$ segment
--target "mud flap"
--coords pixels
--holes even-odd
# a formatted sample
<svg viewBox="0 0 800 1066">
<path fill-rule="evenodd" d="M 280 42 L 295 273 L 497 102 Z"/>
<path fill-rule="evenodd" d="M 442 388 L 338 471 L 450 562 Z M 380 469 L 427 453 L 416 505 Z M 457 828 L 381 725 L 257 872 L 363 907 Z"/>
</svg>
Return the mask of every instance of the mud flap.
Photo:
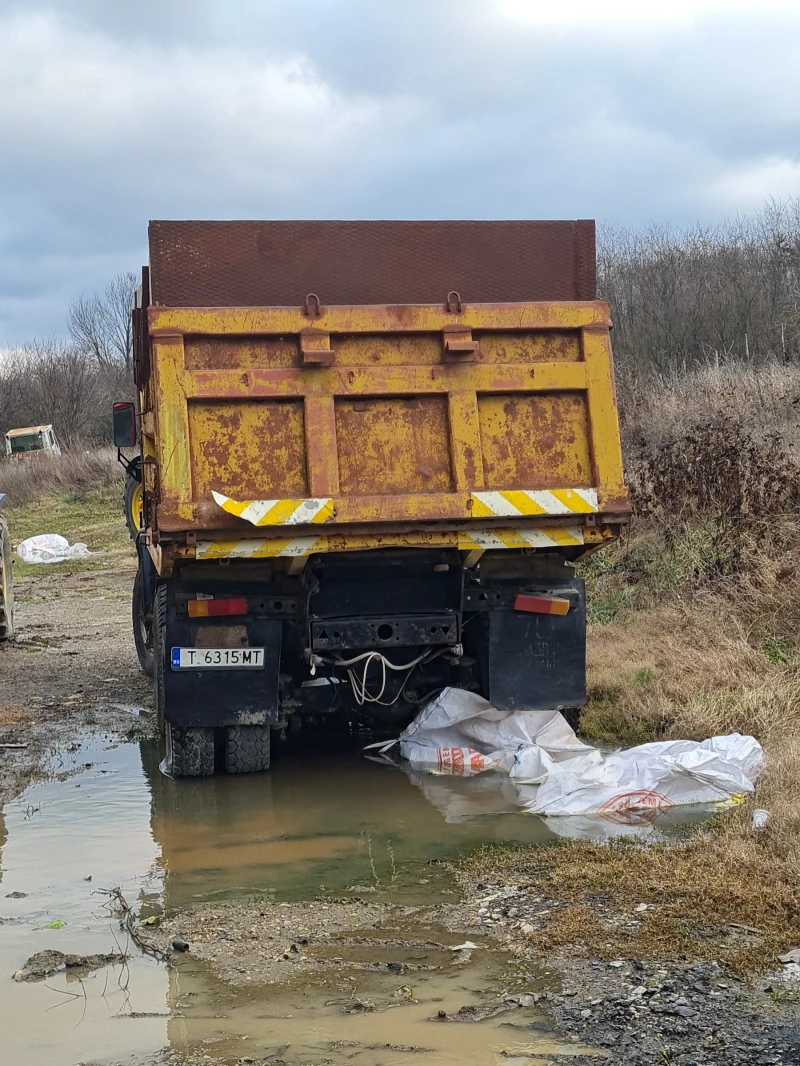
<svg viewBox="0 0 800 1066">
<path fill-rule="evenodd" d="M 268 725 L 278 720 L 278 690 L 282 635 L 282 623 L 279 619 L 250 616 L 236 620 L 236 628 L 242 630 L 247 647 L 264 648 L 264 669 L 175 669 L 171 663 L 171 649 L 181 647 L 228 647 L 231 627 L 229 618 L 193 620 L 176 608 L 174 589 L 168 595 L 166 645 L 167 652 L 164 673 L 165 704 L 164 709 L 165 720 L 176 728 L 213 726 Z M 203 629 L 202 641 L 197 634 Z"/>
<path fill-rule="evenodd" d="M 584 583 L 576 579 L 565 583 L 550 582 L 546 590 L 534 590 L 540 595 L 569 593 L 571 601 L 569 612 L 564 616 L 518 611 L 512 607 L 488 612 L 488 698 L 493 705 L 502 710 L 543 710 L 582 707 L 586 701 L 586 609 Z"/>
</svg>

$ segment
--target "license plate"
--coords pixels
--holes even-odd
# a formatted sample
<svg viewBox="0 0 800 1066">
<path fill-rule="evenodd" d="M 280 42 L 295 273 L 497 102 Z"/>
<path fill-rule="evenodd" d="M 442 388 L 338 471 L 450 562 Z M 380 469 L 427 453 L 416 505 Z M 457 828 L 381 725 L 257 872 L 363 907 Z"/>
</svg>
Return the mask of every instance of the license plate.
<svg viewBox="0 0 800 1066">
<path fill-rule="evenodd" d="M 171 664 L 173 670 L 188 669 L 263 669 L 265 664 L 265 649 L 252 647 L 246 648 L 188 648 L 174 647 L 171 651 Z"/>
</svg>

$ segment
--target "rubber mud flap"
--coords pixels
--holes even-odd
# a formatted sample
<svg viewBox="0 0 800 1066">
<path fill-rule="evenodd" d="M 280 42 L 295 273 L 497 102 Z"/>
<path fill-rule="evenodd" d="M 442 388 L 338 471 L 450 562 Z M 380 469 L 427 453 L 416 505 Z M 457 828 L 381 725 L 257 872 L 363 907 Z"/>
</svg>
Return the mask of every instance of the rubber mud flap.
<svg viewBox="0 0 800 1066">
<path fill-rule="evenodd" d="M 215 767 L 214 750 L 214 731 L 212 727 L 177 728 L 167 723 L 166 729 L 167 737 L 167 760 L 173 778 L 188 777 L 202 777 L 213 776 Z"/>
<path fill-rule="evenodd" d="M 225 733 L 225 770 L 231 774 L 256 772 L 268 770 L 270 766 L 270 725 L 241 725 L 227 727 Z"/>
</svg>

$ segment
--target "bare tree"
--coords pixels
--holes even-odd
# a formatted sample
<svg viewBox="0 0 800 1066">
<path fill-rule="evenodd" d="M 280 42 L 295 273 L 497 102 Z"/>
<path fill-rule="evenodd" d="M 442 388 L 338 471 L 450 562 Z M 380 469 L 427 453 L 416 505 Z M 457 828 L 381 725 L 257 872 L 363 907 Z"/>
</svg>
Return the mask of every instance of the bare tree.
<svg viewBox="0 0 800 1066">
<path fill-rule="evenodd" d="M 800 200 L 770 203 L 761 212 L 712 227 L 698 226 L 678 232 L 652 227 L 644 231 L 602 230 L 598 253 L 598 277 L 601 294 L 611 302 L 615 326 L 614 345 L 622 385 L 642 377 L 679 374 L 702 365 L 735 360 L 752 366 L 770 359 L 789 363 L 800 359 Z"/>
<path fill-rule="evenodd" d="M 108 434 L 110 402 L 107 395 L 111 390 L 106 380 L 115 373 L 97 367 L 90 356 L 76 351 L 62 341 L 51 340 L 33 342 L 8 354 L 0 367 L 0 431 L 4 433 L 11 428 L 40 424 L 53 424 L 61 442 L 70 445 L 91 439 L 101 439 Z"/>
<path fill-rule="evenodd" d="M 107 369 L 122 365 L 128 373 L 132 371 L 133 349 L 131 314 L 137 283 L 136 275 L 129 272 L 116 275 L 107 285 L 102 295 L 89 297 L 81 296 L 70 304 L 67 313 L 67 325 L 77 351 L 94 359 L 99 367 Z"/>
</svg>

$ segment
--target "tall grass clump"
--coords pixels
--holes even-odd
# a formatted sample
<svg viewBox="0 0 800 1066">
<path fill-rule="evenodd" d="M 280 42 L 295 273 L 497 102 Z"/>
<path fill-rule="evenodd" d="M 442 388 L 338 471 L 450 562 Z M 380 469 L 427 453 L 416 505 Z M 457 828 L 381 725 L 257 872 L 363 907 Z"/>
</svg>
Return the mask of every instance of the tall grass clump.
<svg viewBox="0 0 800 1066">
<path fill-rule="evenodd" d="M 60 456 L 34 454 L 23 459 L 0 459 L 0 491 L 8 496 L 7 506 L 12 509 L 35 502 L 50 494 L 61 493 L 83 494 L 96 489 L 108 488 L 114 491 L 115 497 L 120 495 L 123 478 L 123 470 L 117 459 L 117 453 L 113 448 L 107 447 L 88 450 L 78 449 L 66 451 Z"/>
</svg>

